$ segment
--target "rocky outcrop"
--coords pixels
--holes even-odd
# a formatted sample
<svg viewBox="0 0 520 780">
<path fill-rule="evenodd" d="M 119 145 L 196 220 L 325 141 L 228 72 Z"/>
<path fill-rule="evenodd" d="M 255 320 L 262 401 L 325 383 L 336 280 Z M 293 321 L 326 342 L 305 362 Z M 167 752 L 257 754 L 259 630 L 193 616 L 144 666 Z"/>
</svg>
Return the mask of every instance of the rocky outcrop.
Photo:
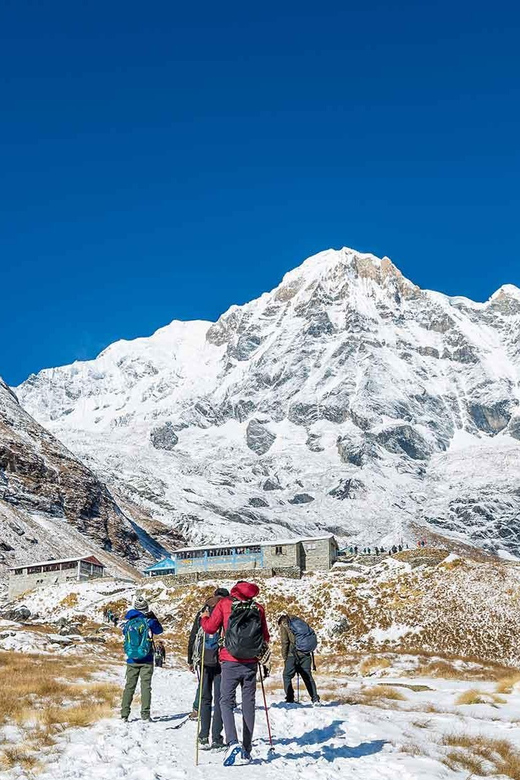
<svg viewBox="0 0 520 780">
<path fill-rule="evenodd" d="M 258 455 L 263 455 L 269 450 L 276 439 L 276 435 L 269 430 L 264 424 L 257 420 L 253 419 L 248 423 L 246 431 L 246 441 L 249 448 Z"/>
<path fill-rule="evenodd" d="M 153 446 L 157 449 L 169 451 L 172 451 L 177 444 L 179 440 L 173 425 L 169 420 L 163 425 L 153 429 L 150 434 L 150 439 Z"/>
<path fill-rule="evenodd" d="M 0 549 L 9 554 L 2 562 L 6 565 L 12 564 L 20 551 L 28 558 L 27 548 L 33 547 L 31 558 L 60 557 L 75 553 L 79 546 L 77 538 L 73 542 L 65 530 L 61 533 L 56 525 L 54 539 L 50 526 L 38 528 L 37 518 L 46 518 L 70 526 L 99 548 L 132 561 L 137 561 L 146 554 L 139 541 L 138 527 L 122 512 L 106 487 L 95 474 L 21 408 L 14 394 L 0 379 Z"/>
</svg>

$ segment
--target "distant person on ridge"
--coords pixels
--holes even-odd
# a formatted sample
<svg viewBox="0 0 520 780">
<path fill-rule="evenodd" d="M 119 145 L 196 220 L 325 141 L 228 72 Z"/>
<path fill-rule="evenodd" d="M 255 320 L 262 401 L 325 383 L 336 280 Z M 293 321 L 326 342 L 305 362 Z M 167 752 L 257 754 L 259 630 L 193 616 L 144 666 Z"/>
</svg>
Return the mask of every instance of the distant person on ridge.
<svg viewBox="0 0 520 780">
<path fill-rule="evenodd" d="M 123 695 L 121 709 L 121 718 L 126 722 L 130 714 L 131 704 L 137 683 L 140 677 L 141 683 L 141 720 L 150 721 L 152 675 L 154 658 L 152 636 L 163 633 L 163 629 L 153 612 L 149 611 L 149 604 L 143 596 L 136 596 L 133 608 L 126 613 L 123 628 L 125 654 L 127 658 L 126 677 L 126 683 Z"/>
<path fill-rule="evenodd" d="M 220 651 L 219 657 L 221 666 L 221 710 L 228 748 L 224 760 L 224 766 L 231 766 L 236 763 L 245 764 L 250 763 L 255 717 L 256 679 L 258 668 L 258 659 L 264 654 L 265 646 L 270 640 L 264 609 L 254 601 L 259 592 L 257 584 L 240 581 L 232 588 L 230 597 L 221 599 L 210 614 L 208 609 L 201 617 L 201 624 L 206 634 L 213 634 L 224 629 L 224 644 Z M 242 708 L 243 724 L 242 745 L 239 744 L 233 710 L 235 703 L 236 690 L 239 684 L 242 690 Z"/>
<path fill-rule="evenodd" d="M 294 703 L 294 691 L 292 680 L 297 673 L 301 676 L 313 704 L 320 705 L 320 699 L 318 695 L 315 681 L 312 674 L 313 656 L 317 646 L 317 638 L 313 629 L 301 618 L 283 613 L 279 619 L 281 651 L 284 662 L 283 681 L 286 699 L 286 703 Z"/>
</svg>

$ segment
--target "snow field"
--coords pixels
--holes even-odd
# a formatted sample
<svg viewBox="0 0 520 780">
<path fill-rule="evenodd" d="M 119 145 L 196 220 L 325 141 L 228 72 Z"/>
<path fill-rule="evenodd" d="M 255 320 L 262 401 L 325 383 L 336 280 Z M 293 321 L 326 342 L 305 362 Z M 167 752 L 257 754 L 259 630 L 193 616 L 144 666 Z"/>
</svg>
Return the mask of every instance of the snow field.
<svg viewBox="0 0 520 780">
<path fill-rule="evenodd" d="M 253 779 L 277 780 L 281 777 L 326 780 L 341 777 L 353 777 L 365 780 L 402 778 L 408 780 L 467 779 L 467 771 L 452 771 L 442 762 L 448 749 L 439 744 L 444 734 L 465 733 L 507 739 L 520 747 L 520 726 L 512 722 L 518 711 L 519 696 L 515 694 L 506 705 L 497 709 L 490 705 L 454 706 L 455 697 L 470 686 L 466 682 L 423 679 L 390 678 L 389 683 L 426 686 L 429 690 L 415 691 L 401 687 L 406 701 L 381 701 L 379 706 L 355 706 L 327 701 L 322 708 L 313 708 L 305 701 L 299 706 L 288 707 L 280 703 L 280 692 L 268 694 L 275 749 L 274 757 L 268 758 L 268 739 L 260 689 L 257 696 L 257 718 L 253 764 L 247 767 L 223 768 L 221 753 L 201 752 L 198 769 L 194 767 L 195 724 L 190 722 L 176 729 L 181 715 L 190 710 L 194 692 L 194 678 L 187 672 L 167 668 L 154 672 L 153 723 L 143 723 L 138 718 L 138 706 L 135 702 L 130 722 L 126 725 L 116 717 L 102 721 L 89 729 L 76 729 L 64 733 L 40 776 L 41 780 L 179 780 L 183 778 L 220 778 L 232 774 Z M 348 690 L 358 691 L 362 681 L 343 679 L 337 691 L 339 699 Z M 13 769 L 8 778 L 23 778 L 24 774 Z M 481 688 L 491 690 L 491 684 L 482 684 Z"/>
</svg>

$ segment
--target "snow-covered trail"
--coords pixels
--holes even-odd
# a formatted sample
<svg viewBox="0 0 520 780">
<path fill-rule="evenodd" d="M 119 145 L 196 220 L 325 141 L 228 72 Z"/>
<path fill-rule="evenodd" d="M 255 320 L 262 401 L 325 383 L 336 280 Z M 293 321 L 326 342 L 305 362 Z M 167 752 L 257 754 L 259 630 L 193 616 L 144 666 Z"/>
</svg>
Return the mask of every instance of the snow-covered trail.
<svg viewBox="0 0 520 780">
<path fill-rule="evenodd" d="M 396 720 L 396 713 L 388 710 L 372 710 L 346 705 L 326 704 L 318 709 L 305 704 L 289 708 L 271 699 L 270 711 L 276 754 L 269 758 L 266 722 L 259 690 L 253 764 L 246 767 L 222 767 L 223 753 L 201 752 L 199 767 L 194 767 L 195 723 L 189 722 L 176 729 L 180 715 L 189 711 L 194 692 L 194 678 L 187 673 L 172 669 L 160 669 L 154 676 L 153 722 L 145 724 L 138 719 L 138 707 L 135 702 L 130 722 L 126 724 L 115 717 L 100 722 L 91 728 L 72 730 L 63 735 L 57 752 L 40 776 L 41 780 L 179 780 L 183 778 L 223 778 L 230 774 L 250 779 L 321 780 L 349 776 L 365 780 L 413 780 L 464 776 L 449 771 L 438 761 L 401 752 L 398 745 L 403 742 L 403 723 Z"/>
</svg>

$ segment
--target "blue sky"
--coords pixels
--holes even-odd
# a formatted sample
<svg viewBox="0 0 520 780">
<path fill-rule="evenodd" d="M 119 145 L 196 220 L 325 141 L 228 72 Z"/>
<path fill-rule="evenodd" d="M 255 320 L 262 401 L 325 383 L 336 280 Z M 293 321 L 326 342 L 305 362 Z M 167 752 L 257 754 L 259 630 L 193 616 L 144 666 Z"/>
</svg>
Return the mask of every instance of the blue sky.
<svg viewBox="0 0 520 780">
<path fill-rule="evenodd" d="M 318 250 L 345 245 L 389 257 L 418 285 L 484 300 L 504 282 L 520 284 L 519 229 L 520 117 L 520 9 L 516 2 L 344 2 L 184 3 L 29 1 L 0 3 L 0 174 L 0 374 L 13 385 L 40 368 L 92 357 L 114 340 L 146 335 L 175 318 L 215 318 L 232 303 L 242 303 L 275 286 L 284 273 Z"/>
</svg>

